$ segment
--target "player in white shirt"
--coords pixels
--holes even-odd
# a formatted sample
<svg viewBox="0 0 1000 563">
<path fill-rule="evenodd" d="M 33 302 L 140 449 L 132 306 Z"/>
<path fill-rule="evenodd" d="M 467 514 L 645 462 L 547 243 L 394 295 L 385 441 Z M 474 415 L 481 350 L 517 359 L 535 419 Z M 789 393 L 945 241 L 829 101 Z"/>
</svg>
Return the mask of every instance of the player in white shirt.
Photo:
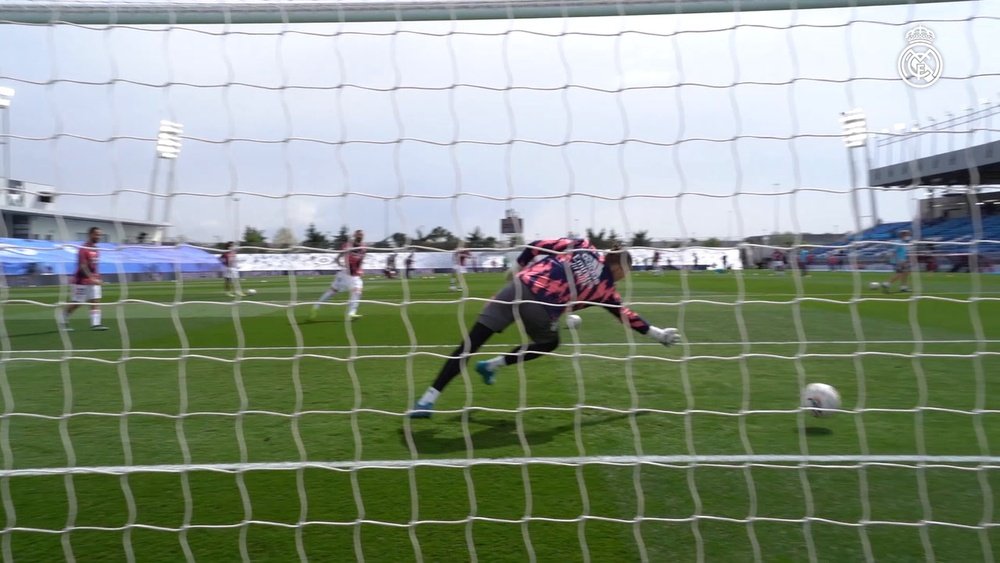
<svg viewBox="0 0 1000 563">
<path fill-rule="evenodd" d="M 244 295 L 238 288 L 239 272 L 238 270 L 236 246 L 234 242 L 231 241 L 227 243 L 226 252 L 220 256 L 220 261 L 223 266 L 224 292 L 231 297 L 237 294 Z"/>
<path fill-rule="evenodd" d="M 320 304 L 328 300 L 339 292 L 349 291 L 347 316 L 350 321 L 362 317 L 357 312 L 363 289 L 363 282 L 362 277 L 363 271 L 362 264 L 367 251 L 363 238 L 364 234 L 360 228 L 354 232 L 353 238 L 343 245 L 342 251 L 335 260 L 337 264 L 343 267 L 337 274 L 330 286 L 313 306 L 309 319 L 314 320 L 317 316 Z M 346 255 L 346 265 L 343 259 Z"/>
</svg>

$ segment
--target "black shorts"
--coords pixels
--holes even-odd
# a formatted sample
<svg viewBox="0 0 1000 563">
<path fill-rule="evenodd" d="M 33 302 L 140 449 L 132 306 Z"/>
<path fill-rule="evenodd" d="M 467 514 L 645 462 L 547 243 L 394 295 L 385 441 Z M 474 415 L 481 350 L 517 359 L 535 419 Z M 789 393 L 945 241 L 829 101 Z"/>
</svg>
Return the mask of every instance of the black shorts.
<svg viewBox="0 0 1000 563">
<path fill-rule="evenodd" d="M 484 308 L 476 321 L 499 333 L 519 320 L 523 324 L 525 331 L 533 342 L 545 343 L 558 341 L 558 320 L 552 318 L 549 312 L 549 308 L 539 302 L 529 302 L 513 303 L 517 300 L 526 301 L 537 299 L 531 294 L 529 289 L 517 280 L 510 282 L 500 290 Z"/>
</svg>

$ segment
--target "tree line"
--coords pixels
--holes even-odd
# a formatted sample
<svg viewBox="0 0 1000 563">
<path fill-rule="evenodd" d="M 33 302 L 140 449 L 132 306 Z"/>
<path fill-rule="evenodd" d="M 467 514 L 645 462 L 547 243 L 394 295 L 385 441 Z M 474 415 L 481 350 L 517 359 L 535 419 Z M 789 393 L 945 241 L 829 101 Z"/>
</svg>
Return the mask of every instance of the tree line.
<svg viewBox="0 0 1000 563">
<path fill-rule="evenodd" d="M 461 238 L 442 226 L 437 226 L 428 231 L 416 230 L 414 237 L 399 231 L 382 240 L 367 242 L 375 248 L 403 248 L 414 246 L 444 250 L 454 250 L 460 246 L 472 249 L 485 249 L 503 247 L 513 247 L 530 241 L 511 236 L 500 240 L 492 236 L 486 236 L 479 227 Z M 339 250 L 349 239 L 352 232 L 345 224 L 336 234 L 320 231 L 315 224 L 310 224 L 301 239 L 288 227 L 279 228 L 269 240 L 264 230 L 251 226 L 245 226 L 242 238 L 238 243 L 246 252 L 263 251 L 267 249 L 286 249 L 298 247 L 305 252 L 309 249 L 326 250 Z M 587 229 L 583 236 L 600 249 L 608 249 L 617 244 L 626 244 L 632 247 L 652 247 L 653 243 L 646 230 L 636 232 L 626 240 L 613 229 Z M 712 238 L 697 244 L 703 246 L 719 246 L 719 240 Z M 569 232 L 565 236 L 576 238 L 580 234 Z M 678 247 L 683 244 L 678 242 L 668 246 Z M 218 247 L 223 248 L 226 243 L 218 243 Z"/>
</svg>

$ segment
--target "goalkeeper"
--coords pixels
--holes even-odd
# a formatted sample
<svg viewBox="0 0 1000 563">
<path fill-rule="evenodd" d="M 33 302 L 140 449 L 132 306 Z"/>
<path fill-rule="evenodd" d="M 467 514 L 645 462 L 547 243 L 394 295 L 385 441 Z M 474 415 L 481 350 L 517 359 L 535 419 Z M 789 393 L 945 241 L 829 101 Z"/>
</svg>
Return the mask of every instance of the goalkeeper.
<svg viewBox="0 0 1000 563">
<path fill-rule="evenodd" d="M 475 368 L 487 385 L 494 384 L 497 372 L 504 366 L 534 359 L 557 348 L 559 344 L 559 318 L 563 313 L 596 305 L 602 307 L 620 322 L 666 346 L 679 342 L 681 337 L 675 328 L 655 328 L 624 305 L 614 283 L 625 277 L 631 265 L 631 254 L 616 247 L 603 256 L 587 239 L 561 239 L 533 241 L 518 257 L 517 262 L 520 269 L 506 286 L 501 289 L 484 308 L 465 340 L 445 363 L 433 384 L 423 395 L 409 414 L 410 418 L 429 418 L 436 401 L 448 383 L 460 373 L 462 364 L 494 334 L 502 331 L 519 320 L 532 342 L 517 347 L 509 354 L 478 362 Z"/>
</svg>

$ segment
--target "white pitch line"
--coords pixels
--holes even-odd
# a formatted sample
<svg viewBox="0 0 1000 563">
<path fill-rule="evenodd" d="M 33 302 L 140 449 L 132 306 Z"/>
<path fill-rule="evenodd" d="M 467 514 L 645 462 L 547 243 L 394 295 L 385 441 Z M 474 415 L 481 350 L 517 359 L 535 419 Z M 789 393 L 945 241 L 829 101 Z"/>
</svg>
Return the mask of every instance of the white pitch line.
<svg viewBox="0 0 1000 563">
<path fill-rule="evenodd" d="M 802 455 L 749 454 L 745 455 L 663 455 L 627 456 L 538 457 L 474 458 L 403 460 L 266 462 L 174 465 L 146 465 L 35 468 L 0 470 L 0 478 L 15 477 L 63 475 L 116 475 L 146 473 L 177 473 L 199 471 L 231 473 L 251 471 L 290 471 L 302 469 L 322 469 L 340 471 L 351 471 L 361 469 L 406 469 L 417 467 L 461 468 L 486 465 L 504 465 L 517 466 L 529 464 L 567 466 L 592 465 L 615 465 L 628 466 L 640 464 L 655 465 L 762 464 L 768 463 L 804 465 L 825 464 L 910 464 L 927 465 L 952 464 L 997 466 L 1000 462 L 1000 456 L 931 456 L 909 455 Z"/>
</svg>

